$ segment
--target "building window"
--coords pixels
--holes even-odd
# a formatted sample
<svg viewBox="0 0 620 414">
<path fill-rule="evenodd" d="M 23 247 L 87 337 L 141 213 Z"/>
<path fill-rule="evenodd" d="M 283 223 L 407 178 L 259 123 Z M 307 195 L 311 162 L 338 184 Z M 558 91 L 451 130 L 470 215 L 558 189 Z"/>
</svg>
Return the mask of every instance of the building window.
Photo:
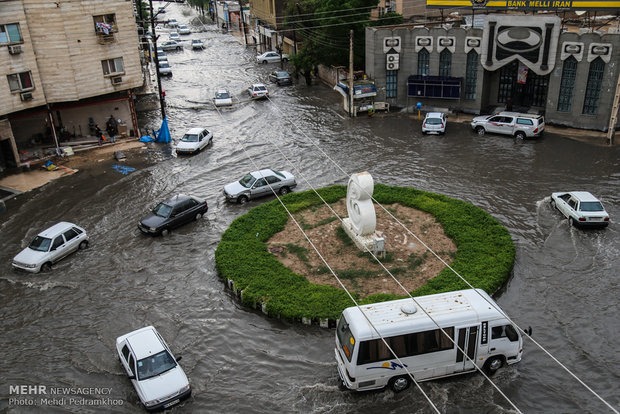
<svg viewBox="0 0 620 414">
<path fill-rule="evenodd" d="M 31 72 L 24 72 L 16 74 L 11 74 L 7 75 L 9 86 L 11 92 L 20 92 L 34 89 L 34 87 L 31 76 Z"/>
<path fill-rule="evenodd" d="M 465 88 L 465 99 L 472 100 L 476 100 L 477 73 L 478 67 L 478 54 L 475 50 L 471 50 L 467 55 L 466 73 Z"/>
<path fill-rule="evenodd" d="M 104 76 L 109 76 L 116 75 L 124 73 L 123 64 L 123 58 L 115 58 L 113 59 L 103 60 L 102 63 L 103 72 Z"/>
<path fill-rule="evenodd" d="M 386 98 L 397 98 L 397 78 L 398 70 L 386 70 Z"/>
<path fill-rule="evenodd" d="M 429 75 L 429 53 L 426 49 L 422 49 L 418 54 L 418 75 Z"/>
<path fill-rule="evenodd" d="M 98 34 L 105 35 L 109 35 L 117 32 L 117 28 L 115 20 L 115 14 L 107 14 L 105 15 L 101 15 L 93 16 L 95 31 Z"/>
<path fill-rule="evenodd" d="M 507 102 L 508 98 L 512 98 L 513 88 L 515 84 L 517 79 L 518 61 L 514 61 L 500 68 L 499 80 L 498 99 L 498 103 L 503 103 Z"/>
<path fill-rule="evenodd" d="M 605 65 L 602 59 L 600 57 L 592 61 L 590 65 L 583 109 L 583 114 L 597 115 L 601 88 Z"/>
<path fill-rule="evenodd" d="M 15 23 L 16 24 L 0 24 L 0 44 L 16 43 L 24 41 L 23 40 L 20 33 L 19 24 Z"/>
<path fill-rule="evenodd" d="M 442 76 L 447 77 L 451 76 L 451 66 L 452 54 L 448 49 L 444 49 L 440 54 L 439 71 L 439 76 Z"/>
<path fill-rule="evenodd" d="M 577 65 L 577 60 L 572 56 L 564 61 L 563 66 L 557 110 L 563 112 L 570 112 L 572 105 L 572 100 L 576 77 Z"/>
</svg>

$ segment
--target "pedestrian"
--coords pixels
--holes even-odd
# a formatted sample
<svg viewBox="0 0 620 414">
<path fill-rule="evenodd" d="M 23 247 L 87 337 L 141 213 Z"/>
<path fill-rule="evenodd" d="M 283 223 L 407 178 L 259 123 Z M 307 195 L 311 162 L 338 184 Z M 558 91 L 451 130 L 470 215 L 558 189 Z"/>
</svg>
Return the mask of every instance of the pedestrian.
<svg viewBox="0 0 620 414">
<path fill-rule="evenodd" d="M 505 107 L 506 111 L 511 111 L 513 110 L 513 106 L 511 97 L 508 97 L 506 103 Z"/>
<path fill-rule="evenodd" d="M 95 124 L 95 133 L 98 139 L 98 144 L 101 145 L 102 145 L 105 140 L 105 138 L 101 130 L 98 126 L 99 125 Z"/>
</svg>

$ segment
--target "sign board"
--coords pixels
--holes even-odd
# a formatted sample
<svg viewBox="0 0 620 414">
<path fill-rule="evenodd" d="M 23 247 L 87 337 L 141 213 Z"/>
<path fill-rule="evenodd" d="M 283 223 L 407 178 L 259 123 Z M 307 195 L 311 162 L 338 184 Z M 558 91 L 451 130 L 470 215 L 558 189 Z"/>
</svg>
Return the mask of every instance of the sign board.
<svg viewBox="0 0 620 414">
<path fill-rule="evenodd" d="M 483 10 L 551 10 L 594 11 L 603 10 L 616 11 L 620 9 L 620 1 L 616 0 L 426 0 L 426 4 L 428 8 L 469 8 Z"/>
</svg>

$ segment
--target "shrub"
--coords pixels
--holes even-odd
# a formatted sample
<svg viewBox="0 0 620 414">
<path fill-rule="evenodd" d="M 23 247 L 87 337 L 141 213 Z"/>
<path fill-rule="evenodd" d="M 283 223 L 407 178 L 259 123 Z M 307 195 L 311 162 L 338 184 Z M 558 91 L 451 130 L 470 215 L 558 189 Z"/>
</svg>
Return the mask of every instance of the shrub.
<svg viewBox="0 0 620 414">
<path fill-rule="evenodd" d="M 337 318 L 343 309 L 354 304 L 344 290 L 329 286 L 312 284 L 304 277 L 287 268 L 273 255 L 268 252 L 265 243 L 272 235 L 284 229 L 289 217 L 277 199 L 251 209 L 248 213 L 235 219 L 224 233 L 215 253 L 216 269 L 221 278 L 233 280 L 236 288 L 243 291 L 243 303 L 250 306 L 265 302 L 268 315 L 294 320 L 304 317 L 314 319 Z M 377 184 L 373 195 L 381 205 L 396 203 L 421 210 L 434 216 L 442 226 L 446 235 L 453 240 L 457 248 L 451 267 L 475 287 L 492 293 L 499 289 L 509 276 L 514 262 L 515 250 L 510 234 L 496 219 L 481 209 L 465 202 L 442 195 L 410 188 L 396 187 Z M 469 288 L 467 284 L 446 267 L 439 275 L 410 294 L 417 296 Z M 287 194 L 282 200 L 291 213 L 322 204 L 322 200 L 313 191 Z M 317 190 L 327 203 L 333 203 L 346 196 L 346 186 L 334 186 Z M 362 299 L 355 292 L 351 295 L 361 303 L 369 303 L 396 299 L 406 296 L 405 295 L 375 294 Z M 348 274 L 342 268 L 338 273 Z"/>
</svg>

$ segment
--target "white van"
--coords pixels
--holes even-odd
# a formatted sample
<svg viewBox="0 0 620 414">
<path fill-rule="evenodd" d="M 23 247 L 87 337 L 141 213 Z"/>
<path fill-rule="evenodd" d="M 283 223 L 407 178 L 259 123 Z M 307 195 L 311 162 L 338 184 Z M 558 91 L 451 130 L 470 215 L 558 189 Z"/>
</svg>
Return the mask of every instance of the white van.
<svg viewBox="0 0 620 414">
<path fill-rule="evenodd" d="M 509 321 L 504 313 L 487 293 L 479 289 L 466 290 L 416 297 L 416 301 L 433 319 L 415 305 L 411 298 L 346 308 L 337 323 L 335 356 L 340 377 L 345 388 L 361 391 L 389 387 L 395 392 L 404 391 L 411 383 L 410 372 L 417 382 L 475 371 L 474 364 L 492 373 L 505 364 L 513 364 L 521 360 L 523 340 L 519 332 Z M 400 360 L 396 359 L 380 338 L 384 338 Z M 456 347 L 455 342 L 464 353 Z"/>
</svg>

